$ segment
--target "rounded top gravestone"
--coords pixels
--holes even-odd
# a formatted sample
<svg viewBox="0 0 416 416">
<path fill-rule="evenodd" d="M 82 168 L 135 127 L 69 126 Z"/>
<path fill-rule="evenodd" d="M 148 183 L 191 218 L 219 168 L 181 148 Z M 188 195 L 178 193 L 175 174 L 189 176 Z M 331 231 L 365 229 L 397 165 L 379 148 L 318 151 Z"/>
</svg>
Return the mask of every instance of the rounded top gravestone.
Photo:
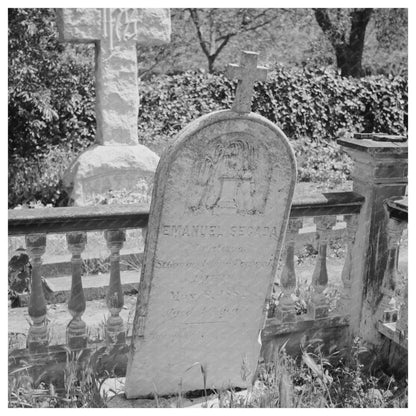
<svg viewBox="0 0 416 416">
<path fill-rule="evenodd" d="M 235 102 L 232 110 L 219 111 L 199 118 L 186 127 L 163 155 L 157 168 L 145 248 L 144 265 L 141 276 L 125 390 L 127 398 L 145 397 L 156 392 L 160 395 L 204 389 L 201 367 L 206 371 L 206 388 L 246 387 L 255 373 L 260 350 L 260 334 L 264 324 L 266 300 L 270 294 L 289 215 L 296 177 L 296 166 L 294 154 L 288 140 L 279 128 L 261 116 L 246 112 L 247 100 L 251 100 L 248 84 L 243 74 L 239 87 L 245 90 L 240 94 L 242 106 Z M 250 53 L 249 59 L 258 56 Z"/>
</svg>

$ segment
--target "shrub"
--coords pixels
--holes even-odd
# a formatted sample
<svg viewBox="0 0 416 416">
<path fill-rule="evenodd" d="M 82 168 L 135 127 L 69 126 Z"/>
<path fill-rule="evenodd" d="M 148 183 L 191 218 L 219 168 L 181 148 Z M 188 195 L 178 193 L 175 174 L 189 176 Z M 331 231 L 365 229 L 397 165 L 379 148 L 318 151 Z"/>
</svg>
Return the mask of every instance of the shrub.
<svg viewBox="0 0 416 416">
<path fill-rule="evenodd" d="M 342 151 L 341 146 L 334 142 L 329 142 L 314 140 L 306 137 L 298 140 L 291 141 L 297 159 L 298 181 L 303 182 L 309 182 L 322 183 L 331 187 L 342 183 L 349 179 L 353 164 L 352 160 L 346 153 Z"/>
<path fill-rule="evenodd" d="M 71 148 L 55 146 L 48 149 L 47 154 L 36 154 L 29 159 L 16 155 L 9 159 L 8 182 L 8 206 L 11 208 L 21 205 L 32 206 L 41 204 L 46 205 L 50 204 L 54 206 L 65 205 L 68 198 L 66 191 L 63 186 L 62 179 L 64 172 L 77 155 Z"/>
<path fill-rule="evenodd" d="M 19 156 L 26 158 L 35 152 L 39 154 L 46 152 L 51 145 L 70 145 L 76 149 L 93 140 L 95 131 L 93 62 L 92 46 L 80 45 L 63 45 L 58 39 L 53 9 L 28 9 L 9 9 L 8 78 L 9 89 L 8 130 L 9 157 Z"/>
<path fill-rule="evenodd" d="M 341 77 L 331 70 L 312 70 L 286 69 L 278 67 L 270 75 L 267 83 L 256 84 L 252 109 L 280 126 L 289 138 L 296 140 L 308 137 L 314 140 L 332 141 L 346 132 L 381 132 L 391 134 L 407 134 L 407 80 L 402 77 L 388 78 L 381 75 L 358 79 Z M 139 118 L 139 136 L 144 143 L 152 141 L 153 135 L 173 135 L 191 121 L 211 111 L 230 108 L 234 96 L 235 84 L 221 75 L 206 74 L 200 71 L 194 72 L 189 71 L 179 75 L 154 77 L 141 85 L 141 104 Z"/>
<path fill-rule="evenodd" d="M 339 137 L 356 132 L 382 132 L 390 134 L 407 134 L 407 80 L 401 77 L 389 78 L 377 76 L 358 79 L 341 77 L 333 71 L 284 69 L 278 66 L 271 74 L 267 83 L 256 85 L 253 102 L 253 110 L 279 125 L 292 142 L 298 161 L 298 181 L 327 182 L 336 185 L 349 177 L 353 162 L 334 141 Z M 188 123 L 198 117 L 211 111 L 230 108 L 234 96 L 235 84 L 221 75 L 206 74 L 199 71 L 170 76 L 166 75 L 153 78 L 142 85 L 141 105 L 139 117 L 139 141 L 159 152 L 167 142 L 173 140 L 174 135 Z"/>
</svg>

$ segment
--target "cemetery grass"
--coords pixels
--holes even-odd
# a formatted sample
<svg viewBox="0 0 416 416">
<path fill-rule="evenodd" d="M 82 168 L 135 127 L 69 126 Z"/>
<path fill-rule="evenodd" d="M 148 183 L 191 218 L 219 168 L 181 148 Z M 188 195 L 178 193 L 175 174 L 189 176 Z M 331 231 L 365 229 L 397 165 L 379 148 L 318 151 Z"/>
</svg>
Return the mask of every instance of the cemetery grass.
<svg viewBox="0 0 416 416">
<path fill-rule="evenodd" d="M 343 407 L 356 408 L 399 408 L 408 406 L 407 380 L 396 380 L 393 376 L 389 376 L 380 369 L 371 371 L 361 363 L 360 356 L 366 351 L 357 338 L 348 354 L 343 354 L 335 348 L 324 354 L 323 344 L 317 339 L 302 347 L 302 355 L 296 358 L 289 357 L 282 348 L 272 364 L 259 364 L 254 382 L 251 386 L 251 374 L 242 367 L 242 377 L 247 383 L 247 391 L 243 393 L 232 388 L 215 391 L 203 389 L 198 394 L 202 399 L 201 407 L 240 408 L 279 408 L 283 407 L 306 408 L 339 408 Z M 67 352 L 68 358 L 63 370 L 64 386 L 58 389 L 54 384 L 43 381 L 44 377 L 34 380 L 29 375 L 27 366 L 22 368 L 9 375 L 9 407 L 16 408 L 98 408 L 108 407 L 111 397 L 115 394 L 123 394 L 122 386 L 118 391 L 103 389 L 104 383 L 113 375 L 97 371 L 98 357 L 106 352 L 101 349 L 92 354 L 87 360 L 80 363 L 80 353 Z M 183 407 L 184 402 L 196 397 L 198 393 L 187 394 L 180 391 L 175 395 L 170 397 L 159 397 L 155 392 L 152 407 Z M 201 366 L 201 387 L 206 385 L 206 379 L 209 379 L 209 371 Z"/>
</svg>

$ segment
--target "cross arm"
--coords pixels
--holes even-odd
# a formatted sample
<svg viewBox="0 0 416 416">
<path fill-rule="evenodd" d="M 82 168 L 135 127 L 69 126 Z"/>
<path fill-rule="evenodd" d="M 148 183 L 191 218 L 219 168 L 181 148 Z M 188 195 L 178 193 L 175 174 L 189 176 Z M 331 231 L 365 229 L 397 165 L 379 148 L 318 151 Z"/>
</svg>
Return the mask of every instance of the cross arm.
<svg viewBox="0 0 416 416">
<path fill-rule="evenodd" d="M 68 41 L 84 43 L 93 42 L 101 38 L 102 20 L 102 14 L 100 9 L 92 9 L 63 8 L 59 9 L 55 9 L 56 19 L 59 35 L 59 41 Z"/>
<path fill-rule="evenodd" d="M 171 33 L 171 29 L 170 8 L 150 8 L 148 9 L 140 9 L 140 13 L 138 15 L 136 40 L 139 44 L 154 45 L 159 45 L 171 42 L 170 41 Z"/>
<path fill-rule="evenodd" d="M 267 80 L 267 76 L 268 70 L 266 67 L 257 67 L 256 78 L 257 81 L 264 82 Z"/>
<path fill-rule="evenodd" d="M 231 110 L 238 113 L 249 113 L 251 110 L 251 103 L 253 92 L 254 83 L 257 81 L 266 81 L 267 77 L 267 68 L 263 67 L 257 67 L 258 53 L 247 51 L 243 51 L 241 58 L 240 65 L 230 64 L 227 69 L 227 76 L 232 79 L 236 77 L 239 81 L 237 87 L 235 99 Z"/>
<path fill-rule="evenodd" d="M 238 64 L 228 64 L 228 66 L 226 70 L 227 74 L 226 74 L 229 79 L 234 79 L 239 77 L 240 75 L 240 68 Z"/>
<path fill-rule="evenodd" d="M 235 78 L 241 80 L 243 67 L 250 71 L 251 75 L 256 79 L 254 80 L 263 82 L 267 80 L 268 69 L 261 66 L 257 67 L 257 60 L 258 54 L 253 52 L 248 52 L 244 51 L 242 57 L 241 66 L 237 64 L 229 64 L 227 68 L 227 76 L 232 79 Z"/>
<path fill-rule="evenodd" d="M 93 42 L 108 36 L 111 37 L 115 34 L 119 37 L 118 41 L 125 41 L 125 36 L 127 32 L 129 37 L 135 39 L 137 43 L 152 45 L 164 44 L 169 42 L 171 33 L 170 11 L 168 8 L 140 9 L 100 9 L 96 8 L 86 9 L 78 9 L 65 8 L 56 10 L 57 23 L 60 41 L 87 42 Z"/>
</svg>

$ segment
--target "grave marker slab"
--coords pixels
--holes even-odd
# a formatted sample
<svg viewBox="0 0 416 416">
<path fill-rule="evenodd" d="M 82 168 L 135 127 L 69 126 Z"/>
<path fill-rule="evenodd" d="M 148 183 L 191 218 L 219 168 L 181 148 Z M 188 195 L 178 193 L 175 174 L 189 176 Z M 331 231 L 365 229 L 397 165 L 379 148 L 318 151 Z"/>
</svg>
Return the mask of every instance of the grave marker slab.
<svg viewBox="0 0 416 416">
<path fill-rule="evenodd" d="M 256 114 L 225 110 L 209 114 L 194 121 L 179 134 L 176 141 L 163 155 L 157 168 L 144 259 L 133 330 L 133 337 L 127 372 L 125 391 L 127 398 L 143 397 L 155 393 L 160 395 L 204 389 L 201 364 L 207 373 L 207 388 L 246 387 L 256 370 L 261 345 L 258 340 L 265 321 L 266 298 L 269 297 L 287 224 L 296 177 L 295 157 L 287 139 L 280 129 L 264 118 Z M 242 90 L 243 103 L 250 108 L 251 95 Z"/>
</svg>

